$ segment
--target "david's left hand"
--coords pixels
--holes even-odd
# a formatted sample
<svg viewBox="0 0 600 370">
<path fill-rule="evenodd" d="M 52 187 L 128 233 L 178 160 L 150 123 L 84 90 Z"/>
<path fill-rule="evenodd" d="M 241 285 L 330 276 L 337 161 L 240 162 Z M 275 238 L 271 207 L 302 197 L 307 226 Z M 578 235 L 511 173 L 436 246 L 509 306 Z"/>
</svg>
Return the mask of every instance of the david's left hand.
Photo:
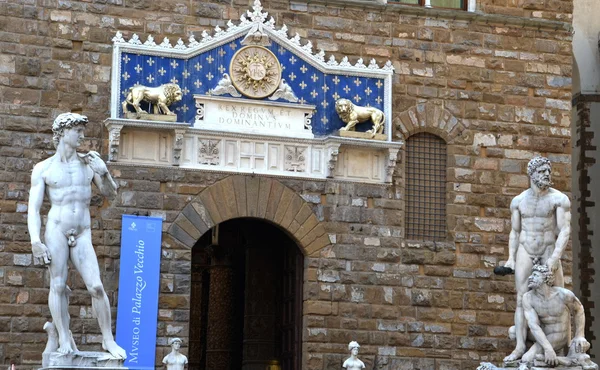
<svg viewBox="0 0 600 370">
<path fill-rule="evenodd" d="M 87 160 L 88 164 L 93 171 L 97 174 L 101 176 L 103 176 L 108 173 L 108 169 L 106 165 L 99 155 L 100 154 L 95 151 L 90 151 L 87 156 Z"/>
</svg>

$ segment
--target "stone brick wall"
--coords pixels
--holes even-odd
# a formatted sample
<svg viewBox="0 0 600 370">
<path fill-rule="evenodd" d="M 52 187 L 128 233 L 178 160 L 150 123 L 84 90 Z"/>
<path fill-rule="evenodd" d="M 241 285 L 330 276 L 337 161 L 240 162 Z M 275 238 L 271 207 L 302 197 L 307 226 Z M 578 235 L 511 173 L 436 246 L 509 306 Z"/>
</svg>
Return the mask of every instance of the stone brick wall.
<svg viewBox="0 0 600 370">
<path fill-rule="evenodd" d="M 404 206 L 403 163 L 399 163 L 393 186 L 286 180 L 280 182 L 301 196 L 321 222 L 332 244 L 308 256 L 305 274 L 304 337 L 305 369 L 338 369 L 351 339 L 361 342 L 364 362 L 394 368 L 411 365 L 420 369 L 472 369 L 479 360 L 498 361 L 512 348 L 505 335 L 511 323 L 515 302 L 512 279 L 493 277 L 492 268 L 506 258 L 509 227 L 509 200 L 528 186 L 525 170 L 528 159 L 538 152 L 553 160 L 556 188 L 570 192 L 571 35 L 568 24 L 533 19 L 548 18 L 569 21 L 570 1 L 527 2 L 529 10 L 511 1 L 482 1 L 478 8 L 487 12 L 532 18 L 520 18 L 438 11 L 432 18 L 405 7 L 314 5 L 284 1 L 264 1 L 264 7 L 278 22 L 312 41 L 314 46 L 338 57 L 389 59 L 394 63 L 394 138 L 400 140 L 415 132 L 427 131 L 444 137 L 448 144 L 448 242 L 442 243 L 404 241 L 403 216 Z M 124 0 L 80 1 L 58 0 L 26 0 L 0 3 L 0 279 L 0 363 L 34 368 L 40 363 L 45 337 L 41 327 L 50 315 L 46 305 L 48 277 L 43 269 L 32 266 L 26 219 L 29 179 L 32 165 L 54 153 L 49 129 L 56 114 L 72 109 L 90 117 L 85 148 L 106 152 L 106 135 L 101 122 L 109 116 L 111 40 L 117 29 L 127 34 L 185 37 L 238 18 L 249 6 L 250 1 Z M 135 168 L 112 164 L 111 169 L 122 190 L 115 201 L 92 198 L 93 235 L 106 288 L 112 303 L 116 301 L 121 213 L 163 215 L 166 231 L 191 200 L 227 175 L 174 169 Z M 188 329 L 190 250 L 164 233 L 157 360 L 166 353 L 166 338 L 175 335 L 186 338 Z M 100 348 L 98 330 L 82 280 L 75 273 L 70 276 L 72 329 L 82 348 Z M 564 253 L 565 274 L 571 275 L 570 253 Z"/>
<path fill-rule="evenodd" d="M 572 22 L 573 4 L 573 0 L 482 0 L 478 5 L 478 9 L 486 13 L 493 14 L 500 14 L 516 16 L 548 19 L 557 20 L 568 22 Z"/>
</svg>

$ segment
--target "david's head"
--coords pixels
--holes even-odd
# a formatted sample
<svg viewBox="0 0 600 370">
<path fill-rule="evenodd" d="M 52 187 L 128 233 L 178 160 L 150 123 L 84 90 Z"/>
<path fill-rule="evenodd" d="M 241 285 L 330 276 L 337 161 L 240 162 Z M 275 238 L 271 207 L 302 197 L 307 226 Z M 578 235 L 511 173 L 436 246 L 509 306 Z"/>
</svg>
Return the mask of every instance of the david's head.
<svg viewBox="0 0 600 370">
<path fill-rule="evenodd" d="M 552 185 L 551 176 L 551 164 L 549 160 L 545 157 L 537 156 L 530 160 L 527 167 L 527 173 L 534 185 L 536 185 L 539 189 L 544 190 L 548 189 Z"/>
<path fill-rule="evenodd" d="M 56 117 L 52 126 L 53 136 L 53 143 L 56 148 L 62 139 L 69 141 L 70 145 L 77 147 L 83 138 L 83 132 L 88 122 L 88 117 L 75 113 L 67 112 L 69 113 L 63 113 Z"/>
<path fill-rule="evenodd" d="M 535 264 L 532 268 L 532 273 L 528 279 L 528 288 L 533 289 L 537 289 L 544 284 L 549 286 L 553 286 L 554 282 L 554 276 L 551 270 L 544 264 Z"/>
</svg>

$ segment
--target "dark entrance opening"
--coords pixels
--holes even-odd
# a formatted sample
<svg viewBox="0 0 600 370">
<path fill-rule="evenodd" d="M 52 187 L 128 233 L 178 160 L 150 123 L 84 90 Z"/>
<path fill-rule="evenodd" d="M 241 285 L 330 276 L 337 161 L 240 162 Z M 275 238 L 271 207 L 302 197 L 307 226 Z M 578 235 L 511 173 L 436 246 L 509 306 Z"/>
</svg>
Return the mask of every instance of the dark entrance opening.
<svg viewBox="0 0 600 370">
<path fill-rule="evenodd" d="M 303 255 L 294 241 L 276 226 L 261 220 L 246 218 L 225 221 L 204 234 L 192 249 L 192 280 L 190 318 L 189 370 L 264 370 L 268 368 L 286 370 L 301 370 L 302 291 L 303 271 Z"/>
</svg>

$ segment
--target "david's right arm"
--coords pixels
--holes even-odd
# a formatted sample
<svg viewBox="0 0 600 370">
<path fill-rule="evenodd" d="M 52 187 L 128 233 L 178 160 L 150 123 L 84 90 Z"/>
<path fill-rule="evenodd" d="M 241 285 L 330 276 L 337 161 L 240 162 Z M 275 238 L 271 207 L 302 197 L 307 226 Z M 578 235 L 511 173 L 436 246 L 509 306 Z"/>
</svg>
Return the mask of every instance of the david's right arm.
<svg viewBox="0 0 600 370">
<path fill-rule="evenodd" d="M 43 169 L 41 163 L 38 163 L 33 170 L 31 180 L 31 186 L 29 194 L 28 213 L 27 223 L 31 241 L 32 244 L 41 242 L 40 234 L 41 230 L 41 219 L 40 212 L 43 201 L 45 186 L 44 180 L 42 175 Z"/>
</svg>

